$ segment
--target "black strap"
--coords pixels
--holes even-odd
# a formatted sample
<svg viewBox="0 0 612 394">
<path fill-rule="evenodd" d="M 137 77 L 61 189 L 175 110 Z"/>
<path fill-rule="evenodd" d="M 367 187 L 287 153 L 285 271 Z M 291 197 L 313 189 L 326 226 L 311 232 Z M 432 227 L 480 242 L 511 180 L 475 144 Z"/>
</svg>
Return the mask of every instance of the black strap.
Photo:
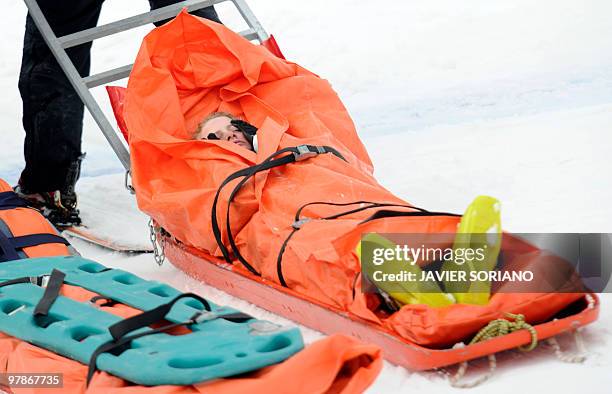
<svg viewBox="0 0 612 394">
<path fill-rule="evenodd" d="M 91 303 L 97 306 L 104 307 L 111 307 L 119 303 L 115 300 L 101 295 L 98 295 L 93 297 L 88 301 Z M 105 300 L 104 301 L 103 303 L 98 305 L 96 302 L 101 300 Z"/>
<path fill-rule="evenodd" d="M 114 340 L 117 340 L 129 333 L 135 330 L 146 327 L 158 322 L 162 321 L 176 303 L 183 298 L 194 298 L 203 304 L 206 311 L 211 311 L 211 307 L 207 300 L 196 294 L 190 293 L 185 293 L 176 297 L 168 303 L 159 306 L 150 310 L 120 321 L 110 326 L 109 331 Z"/>
<path fill-rule="evenodd" d="M 6 191 L 4 192 L 0 192 L 0 210 L 6 210 L 25 207 L 28 207 L 28 203 L 23 199 L 18 196 L 15 192 L 11 191 Z"/>
<path fill-rule="evenodd" d="M 176 297 L 168 303 L 159 306 L 153 309 L 120 321 L 110 326 L 109 331 L 113 339 L 101 345 L 95 350 L 90 359 L 88 366 L 87 385 L 89 384 L 97 368 L 96 362 L 98 357 L 104 353 L 114 351 L 119 353 L 127 349 L 131 341 L 138 338 L 170 330 L 177 327 L 200 323 L 200 317 L 207 317 L 206 313 L 211 311 L 211 307 L 207 300 L 193 293 L 185 293 Z M 179 323 L 172 323 L 161 327 L 130 335 L 127 334 L 138 329 L 146 327 L 164 320 L 165 317 L 172 307 L 178 301 L 184 298 L 193 298 L 202 303 L 206 312 L 198 312 L 193 315 L 188 321 Z M 239 323 L 253 319 L 250 315 L 240 312 L 232 312 L 232 313 L 213 315 L 209 320 L 220 318 L 230 321 Z"/>
<path fill-rule="evenodd" d="M 220 194 L 222 190 L 227 184 L 235 179 L 244 177 L 235 187 L 232 191 L 229 198 L 226 213 L 226 231 L 228 235 L 228 240 L 234 255 L 253 275 L 261 276 L 253 266 L 241 255 L 236 244 L 231 230 L 230 213 L 230 206 L 235 196 L 246 182 L 257 173 L 294 162 L 304 160 L 320 154 L 331 153 L 345 161 L 347 160 L 335 149 L 327 146 L 301 145 L 296 147 L 290 147 L 284 148 L 272 154 L 259 164 L 245 168 L 235 172 L 227 177 L 221 184 L 218 189 L 213 202 L 211 217 L 211 223 L 214 236 L 224 258 L 228 263 L 232 262 L 229 251 L 223 243 L 217 217 L 217 205 Z M 286 153 L 290 153 L 288 155 L 280 156 Z"/>
<path fill-rule="evenodd" d="M 277 275 L 279 279 L 280 284 L 285 287 L 289 287 L 286 282 L 282 270 L 282 259 L 284 255 L 285 250 L 289 242 L 293 236 L 299 229 L 299 228 L 294 227 L 285 240 L 282 245 L 277 256 Z"/>
<path fill-rule="evenodd" d="M 180 300 L 184 298 L 192 298 L 202 303 L 206 312 L 196 312 L 190 319 L 191 323 L 198 322 L 200 317 L 207 312 L 211 312 L 211 307 L 208 301 L 196 294 L 190 293 L 183 293 L 167 303 L 129 318 L 122 320 L 110 326 L 109 331 L 114 340 L 117 341 L 131 332 L 151 325 L 163 321 L 174 305 Z M 251 319 L 251 316 L 241 312 L 233 312 L 233 313 L 214 315 L 216 317 L 235 322 L 240 322 Z"/>
<path fill-rule="evenodd" d="M 50 275 L 39 275 L 41 276 L 26 277 L 22 277 L 9 280 L 0 283 L 0 288 L 3 287 L 16 284 L 30 283 L 39 286 L 43 286 L 48 279 L 49 279 Z"/>
<path fill-rule="evenodd" d="M 21 249 L 34 246 L 45 244 L 50 244 L 57 243 L 62 244 L 67 246 L 70 245 L 66 239 L 61 236 L 55 234 L 47 233 L 38 233 L 36 234 L 32 234 L 21 236 L 13 237 L 9 240 L 13 245 L 15 249 Z"/>
<path fill-rule="evenodd" d="M 15 260 L 17 260 L 21 258 L 11 242 L 12 237 L 7 236 L 3 231 L 0 231 L 0 262 Z"/>
<path fill-rule="evenodd" d="M 296 232 L 301 229 L 303 225 L 313 218 L 302 218 L 301 216 L 302 212 L 306 207 L 314 205 L 343 206 L 347 206 L 360 204 L 362 206 L 325 217 L 319 218 L 316 220 L 332 220 L 355 213 L 357 213 L 368 209 L 386 207 L 400 207 L 417 210 L 420 213 L 428 213 L 427 211 L 421 208 L 406 204 L 388 203 L 380 203 L 362 200 L 358 201 L 343 203 L 338 203 L 319 201 L 311 202 L 303 205 L 297 210 L 294 218 L 293 229 L 282 244 L 277 257 L 277 275 L 282 286 L 288 287 L 282 271 L 282 260 L 288 243 Z"/>
<path fill-rule="evenodd" d="M 43 295 L 37 304 L 34 310 L 33 315 L 35 322 L 40 325 L 45 317 L 47 316 L 51 307 L 58 297 L 62 286 L 64 282 L 65 274 L 59 270 L 53 269 Z"/>
<path fill-rule="evenodd" d="M 111 352 L 117 355 L 128 348 L 132 340 L 145 336 L 167 331 L 177 327 L 188 325 L 193 323 L 191 320 L 186 322 L 178 323 L 174 323 L 144 332 L 123 337 L 119 341 L 111 340 L 99 346 L 91 355 L 88 365 L 88 370 L 86 384 L 88 386 L 97 369 L 97 359 L 102 353 Z"/>
<path fill-rule="evenodd" d="M 376 212 L 368 218 L 359 223 L 362 224 L 375 220 L 386 218 L 397 217 L 402 217 L 425 216 L 442 216 L 461 217 L 462 215 L 450 213 L 442 212 L 410 212 L 387 210 L 381 210 Z"/>
<path fill-rule="evenodd" d="M 295 220 L 296 222 L 300 221 L 302 210 L 309 206 L 316 205 L 341 206 L 347 206 L 359 204 L 363 206 L 319 219 L 326 220 L 330 220 L 342 217 L 350 214 L 359 212 L 367 209 L 383 207 L 401 207 L 416 210 L 422 212 L 428 212 L 427 210 L 408 204 L 386 203 L 381 203 L 364 200 L 344 203 L 338 203 L 319 201 L 311 202 L 303 205 L 296 211 Z"/>
<path fill-rule="evenodd" d="M 229 313 L 225 314 L 217 315 L 217 318 L 221 318 L 228 321 L 235 323 L 242 323 L 247 321 L 253 319 L 253 317 L 245 313 L 238 311 L 237 312 Z M 197 321 L 197 314 L 193 316 Z"/>
<path fill-rule="evenodd" d="M 17 252 L 19 250 L 29 247 L 45 244 L 59 243 L 60 244 L 69 245 L 69 242 L 64 238 L 58 235 L 49 233 L 44 233 L 32 234 L 21 236 L 8 236 L 1 231 L 0 232 L 0 261 L 5 261 L 16 260 L 21 258 Z"/>
<path fill-rule="evenodd" d="M 3 287 L 16 284 L 28 283 L 32 283 L 38 279 L 38 277 L 21 277 L 1 282 L 0 283 L 0 288 Z"/>
</svg>

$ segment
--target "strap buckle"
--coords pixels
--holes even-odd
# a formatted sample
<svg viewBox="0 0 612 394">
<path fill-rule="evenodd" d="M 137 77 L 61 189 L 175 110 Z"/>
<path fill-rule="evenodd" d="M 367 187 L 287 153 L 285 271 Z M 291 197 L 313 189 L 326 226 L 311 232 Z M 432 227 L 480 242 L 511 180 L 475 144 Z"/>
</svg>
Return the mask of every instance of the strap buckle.
<svg viewBox="0 0 612 394">
<path fill-rule="evenodd" d="M 199 311 L 201 312 L 197 312 L 189 319 L 192 325 L 193 324 L 199 324 L 203 322 L 213 320 L 218 318 L 218 317 L 217 313 L 210 311 Z"/>
<path fill-rule="evenodd" d="M 296 162 L 298 161 L 302 161 L 308 159 L 317 155 L 320 153 L 318 149 L 317 148 L 317 152 L 315 152 L 311 151 L 307 145 L 300 145 L 296 147 L 297 151 L 298 152 L 293 152 L 294 157 Z"/>
<path fill-rule="evenodd" d="M 30 277 L 30 283 L 45 288 L 48 286 L 49 280 L 51 275 L 47 274 L 46 275 L 36 276 Z"/>
<path fill-rule="evenodd" d="M 306 217 L 304 217 L 292 223 L 292 227 L 297 230 L 301 229 L 303 225 L 311 221 L 313 219 Z"/>
</svg>

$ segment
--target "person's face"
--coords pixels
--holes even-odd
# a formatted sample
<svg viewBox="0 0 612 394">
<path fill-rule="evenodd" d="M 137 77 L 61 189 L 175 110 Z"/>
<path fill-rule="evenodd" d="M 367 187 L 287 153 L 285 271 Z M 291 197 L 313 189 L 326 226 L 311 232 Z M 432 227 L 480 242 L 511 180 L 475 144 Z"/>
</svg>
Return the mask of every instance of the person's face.
<svg viewBox="0 0 612 394">
<path fill-rule="evenodd" d="M 225 116 L 221 116 L 209 120 L 203 125 L 199 134 L 198 135 L 198 139 L 216 139 L 229 141 L 252 151 L 252 146 L 245 137 L 243 133 L 231 124 L 231 119 Z"/>
</svg>

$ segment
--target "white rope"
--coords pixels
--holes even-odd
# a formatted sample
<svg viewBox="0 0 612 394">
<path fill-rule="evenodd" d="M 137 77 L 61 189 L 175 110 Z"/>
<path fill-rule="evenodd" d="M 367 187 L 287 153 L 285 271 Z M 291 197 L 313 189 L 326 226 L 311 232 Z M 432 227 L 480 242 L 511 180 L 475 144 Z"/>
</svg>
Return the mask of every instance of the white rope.
<svg viewBox="0 0 612 394">
<path fill-rule="evenodd" d="M 593 309 L 595 306 L 595 301 L 594 297 L 590 294 L 586 294 L 585 297 L 586 298 L 588 303 L 587 308 L 589 309 Z"/>
<path fill-rule="evenodd" d="M 460 383 L 458 382 L 464 378 L 468 368 L 468 362 L 464 361 L 460 363 L 457 372 L 452 376 L 447 372 L 444 373 L 449 376 L 449 382 L 452 387 L 464 389 L 469 388 L 473 388 L 485 382 L 492 377 L 497 365 L 495 354 L 488 355 L 489 367 L 489 371 L 484 375 L 472 382 Z M 552 337 L 547 340 L 552 347 L 557 358 L 562 361 L 568 363 L 583 363 L 587 357 L 587 352 L 579 327 L 573 333 L 576 344 L 577 354 L 568 354 L 564 353 L 555 337 Z M 585 297 L 587 301 L 587 308 L 592 310 L 595 306 L 595 298 L 591 295 L 586 293 Z M 466 345 L 461 342 L 454 345 L 452 349 L 462 348 Z"/>
<path fill-rule="evenodd" d="M 489 367 L 489 371 L 485 374 L 479 378 L 471 382 L 460 383 L 459 381 L 464 378 L 468 368 L 468 362 L 466 361 L 461 362 L 457 371 L 454 375 L 449 378 L 450 385 L 455 388 L 459 388 L 464 389 L 473 388 L 485 382 L 491 378 L 493 374 L 496 369 L 497 365 L 495 354 L 489 354 L 488 357 Z M 466 347 L 464 343 L 458 343 L 453 346 L 453 349 Z"/>
<path fill-rule="evenodd" d="M 577 353 L 575 354 L 569 354 L 562 351 L 560 346 L 556 338 L 552 337 L 547 340 L 548 342 L 553 348 L 555 356 L 561 361 L 567 363 L 583 363 L 587 358 L 587 352 L 579 328 L 573 332 L 574 339 L 576 343 Z"/>
</svg>

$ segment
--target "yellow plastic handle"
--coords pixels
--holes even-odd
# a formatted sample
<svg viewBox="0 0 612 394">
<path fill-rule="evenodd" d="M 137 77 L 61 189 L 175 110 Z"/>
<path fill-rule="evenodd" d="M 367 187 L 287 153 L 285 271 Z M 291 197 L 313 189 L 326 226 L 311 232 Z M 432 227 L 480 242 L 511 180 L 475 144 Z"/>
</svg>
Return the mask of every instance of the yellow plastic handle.
<svg viewBox="0 0 612 394">
<path fill-rule="evenodd" d="M 489 196 L 478 196 L 467 208 L 458 227 L 453 249 L 466 248 L 474 250 L 483 249 L 483 258 L 473 257 L 464 261 L 460 264 L 453 260 L 445 261 L 442 267 L 442 271 L 463 271 L 470 284 L 462 283 L 461 292 L 456 291 L 459 285 L 455 282 L 444 282 L 446 290 L 452 293 L 458 303 L 483 305 L 487 303 L 490 297 L 491 287 L 490 281 L 478 280 L 469 281 L 471 271 L 490 271 L 495 267 L 500 250 L 502 238 L 501 215 L 501 203 L 496 199 Z"/>
</svg>

